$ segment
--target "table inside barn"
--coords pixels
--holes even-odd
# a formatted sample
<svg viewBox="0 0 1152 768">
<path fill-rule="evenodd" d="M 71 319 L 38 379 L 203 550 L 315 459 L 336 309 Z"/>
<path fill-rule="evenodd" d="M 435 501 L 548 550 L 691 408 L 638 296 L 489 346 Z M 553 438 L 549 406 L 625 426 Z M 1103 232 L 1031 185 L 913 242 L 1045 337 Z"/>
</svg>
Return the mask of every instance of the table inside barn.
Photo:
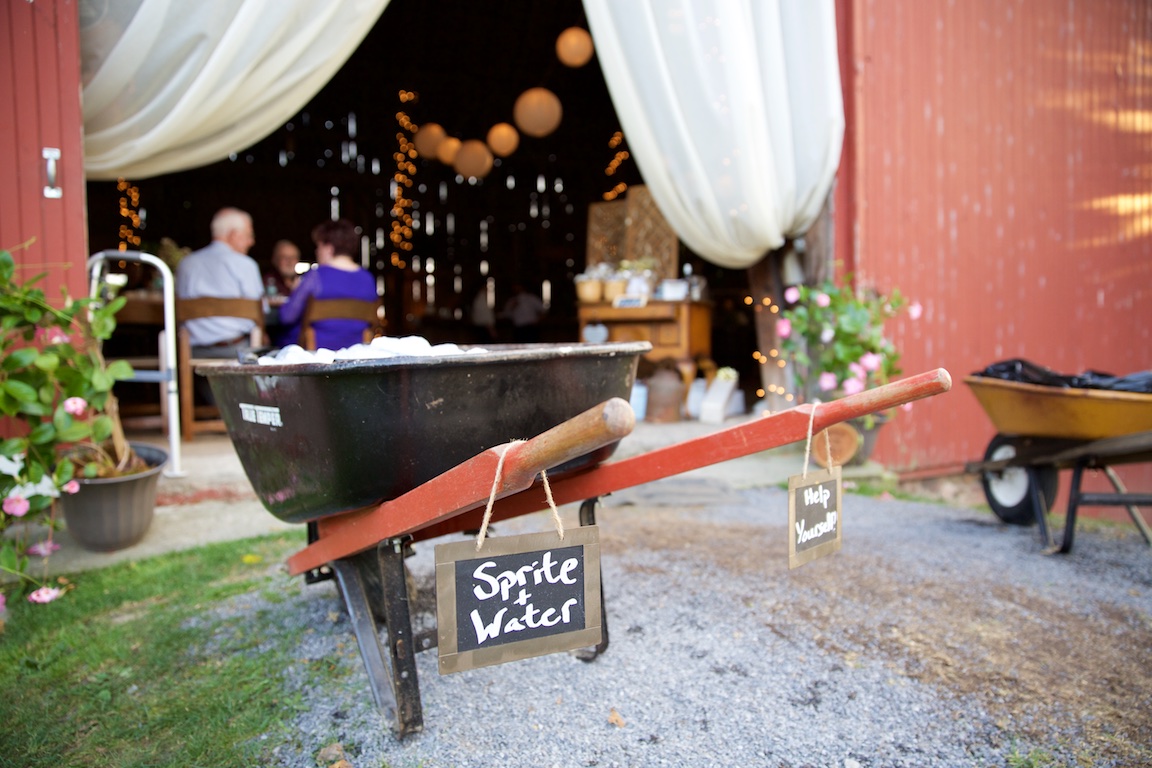
<svg viewBox="0 0 1152 768">
<path fill-rule="evenodd" d="M 607 338 L 602 340 L 613 342 L 648 341 L 653 349 L 644 357 L 654 363 L 666 359 L 675 360 L 682 368 L 689 365 L 694 369 L 698 361 L 711 358 L 711 303 L 707 302 L 654 300 L 637 307 L 615 306 L 610 302 L 582 303 L 578 305 L 580 339 L 587 340 L 586 331 L 589 326 L 604 326 L 607 330 Z"/>
</svg>

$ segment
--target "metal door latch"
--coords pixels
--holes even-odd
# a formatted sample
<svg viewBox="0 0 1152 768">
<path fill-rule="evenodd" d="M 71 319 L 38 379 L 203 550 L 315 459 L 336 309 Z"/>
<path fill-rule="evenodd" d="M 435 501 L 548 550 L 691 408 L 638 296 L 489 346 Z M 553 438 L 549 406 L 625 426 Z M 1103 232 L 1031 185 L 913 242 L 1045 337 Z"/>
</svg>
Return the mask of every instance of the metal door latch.
<svg viewBox="0 0 1152 768">
<path fill-rule="evenodd" d="M 42 156 L 46 162 L 46 175 L 47 183 L 43 191 L 44 198 L 61 198 L 63 192 L 57 181 L 58 171 L 57 162 L 61 157 L 61 152 L 59 148 L 46 147 L 42 149 Z"/>
</svg>

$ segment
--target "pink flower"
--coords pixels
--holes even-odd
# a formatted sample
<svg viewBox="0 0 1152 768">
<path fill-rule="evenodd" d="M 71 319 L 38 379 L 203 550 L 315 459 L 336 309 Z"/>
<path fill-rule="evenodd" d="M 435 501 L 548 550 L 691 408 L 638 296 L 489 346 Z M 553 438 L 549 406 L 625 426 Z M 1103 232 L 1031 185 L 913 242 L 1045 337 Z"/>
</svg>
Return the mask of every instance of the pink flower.
<svg viewBox="0 0 1152 768">
<path fill-rule="evenodd" d="M 62 589 L 49 587 L 41 587 L 31 593 L 28 597 L 29 602 L 38 603 L 42 604 L 51 602 L 60 597 L 63 593 Z"/>
<path fill-rule="evenodd" d="M 870 372 L 874 372 L 880 369 L 883 361 L 882 356 L 874 352 L 868 352 L 863 355 L 859 361 L 860 366 L 865 370 Z"/>
<path fill-rule="evenodd" d="M 825 308 L 829 306 L 831 302 L 830 296 L 826 293 L 820 292 L 815 298 L 815 303 L 820 307 Z"/>
<path fill-rule="evenodd" d="M 70 337 L 59 328 L 52 327 L 38 329 L 36 333 L 36 340 L 41 343 L 46 345 L 65 344 L 70 344 Z"/>
<path fill-rule="evenodd" d="M 835 329 L 827 326 L 822 330 L 820 338 L 822 343 L 827 344 L 831 342 L 835 337 Z"/>
<path fill-rule="evenodd" d="M 824 372 L 820 374 L 818 381 L 818 385 L 821 391 L 829 391 L 834 390 L 838 384 L 837 376 L 831 372 Z"/>
<path fill-rule="evenodd" d="M 50 540 L 44 540 L 33 544 L 28 547 L 26 551 L 28 554 L 43 557 L 47 557 L 53 552 L 61 548 L 59 544 Z"/>
<path fill-rule="evenodd" d="M 865 386 L 864 380 L 860 378 L 851 378 L 844 381 L 843 388 L 846 395 L 856 394 L 864 390 Z"/>
<path fill-rule="evenodd" d="M 30 505 L 29 501 L 25 498 L 21 496 L 9 496 L 3 500 L 3 511 L 8 514 L 17 517 L 22 517 L 29 511 Z"/>
<path fill-rule="evenodd" d="M 913 409 L 913 402 L 908 402 L 901 405 L 900 408 L 902 411 L 909 412 Z"/>
<path fill-rule="evenodd" d="M 69 481 L 62 486 L 62 490 L 66 493 L 71 494 L 75 494 L 80 490 L 80 486 L 77 480 L 74 479 Z"/>
<path fill-rule="evenodd" d="M 787 338 L 791 335 L 792 329 L 791 321 L 786 318 L 781 318 L 777 320 L 776 327 L 776 331 L 779 338 Z"/>
<path fill-rule="evenodd" d="M 65 412 L 75 417 L 79 417 L 83 416 L 87 409 L 88 405 L 87 401 L 83 398 L 79 397 L 70 397 L 65 400 L 63 404 Z"/>
<path fill-rule="evenodd" d="M 0 593 L 0 616 L 2 616 L 6 610 L 6 596 L 2 593 Z"/>
<path fill-rule="evenodd" d="M 919 301 L 913 303 L 909 306 L 908 313 L 911 320 L 917 320 L 922 316 L 923 308 Z"/>
<path fill-rule="evenodd" d="M 791 286 L 785 290 L 784 295 L 785 300 L 789 303 L 795 303 L 798 301 L 800 294 L 799 289 L 795 286 Z"/>
<path fill-rule="evenodd" d="M 848 365 L 848 367 L 853 376 L 862 380 L 866 378 L 867 372 L 865 368 L 858 362 L 853 362 Z"/>
</svg>

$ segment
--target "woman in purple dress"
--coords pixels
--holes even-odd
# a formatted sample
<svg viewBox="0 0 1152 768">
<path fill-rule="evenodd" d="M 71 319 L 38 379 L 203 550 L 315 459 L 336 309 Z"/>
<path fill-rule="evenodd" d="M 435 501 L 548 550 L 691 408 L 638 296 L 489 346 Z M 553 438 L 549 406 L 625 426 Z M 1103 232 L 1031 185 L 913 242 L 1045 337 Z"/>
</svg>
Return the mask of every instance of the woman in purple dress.
<svg viewBox="0 0 1152 768">
<path fill-rule="evenodd" d="M 352 255 L 359 250 L 359 236 L 354 225 L 345 218 L 334 221 L 326 221 L 316 226 L 312 232 L 318 266 L 303 275 L 288 299 L 280 308 L 280 320 L 287 328 L 280 340 L 282 346 L 299 343 L 300 323 L 310 298 L 325 299 L 353 299 L 376 301 L 378 297 L 374 277 L 358 265 Z M 368 322 L 349 319 L 326 319 L 312 323 L 317 348 L 337 350 L 361 343 Z"/>
</svg>

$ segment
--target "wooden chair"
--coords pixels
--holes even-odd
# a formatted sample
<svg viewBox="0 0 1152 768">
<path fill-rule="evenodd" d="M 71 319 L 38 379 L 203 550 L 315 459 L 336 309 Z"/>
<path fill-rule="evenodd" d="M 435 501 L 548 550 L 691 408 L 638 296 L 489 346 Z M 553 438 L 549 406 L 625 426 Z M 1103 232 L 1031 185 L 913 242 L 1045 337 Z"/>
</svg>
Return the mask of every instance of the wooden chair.
<svg viewBox="0 0 1152 768">
<path fill-rule="evenodd" d="M 263 346 L 266 342 L 264 309 L 262 299 L 195 298 L 197 299 L 176 299 L 177 345 L 177 359 L 176 363 L 179 387 L 181 433 L 185 441 L 192 441 L 196 434 L 207 432 L 226 432 L 226 427 L 215 406 L 203 405 L 197 406 L 195 402 L 194 367 L 230 362 L 220 358 L 193 358 L 190 336 L 185 324 L 188 320 L 210 317 L 234 317 L 253 320 L 255 325 L 251 333 L 250 342 L 253 347 Z"/>
<path fill-rule="evenodd" d="M 349 319 L 360 320 L 368 323 L 362 337 L 362 343 L 368 343 L 382 331 L 379 313 L 381 304 L 379 300 L 373 301 L 350 299 L 318 299 L 311 297 L 307 304 L 301 320 L 299 343 L 305 350 L 316 350 L 315 332 L 311 324 L 321 320 L 336 319 Z"/>
</svg>

